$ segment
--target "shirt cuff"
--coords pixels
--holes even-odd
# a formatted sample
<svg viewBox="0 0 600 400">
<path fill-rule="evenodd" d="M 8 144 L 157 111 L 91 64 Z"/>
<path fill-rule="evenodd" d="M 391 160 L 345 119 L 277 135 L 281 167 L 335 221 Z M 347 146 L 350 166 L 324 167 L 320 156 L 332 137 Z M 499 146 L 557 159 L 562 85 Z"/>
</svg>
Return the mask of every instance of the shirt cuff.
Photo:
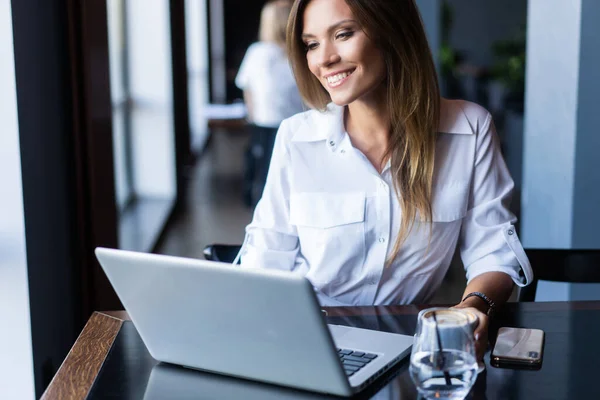
<svg viewBox="0 0 600 400">
<path fill-rule="evenodd" d="M 529 261 L 517 235 L 516 231 L 513 225 L 508 225 L 503 231 L 503 237 L 509 249 L 500 250 L 496 253 L 489 254 L 465 267 L 468 283 L 477 276 L 487 272 L 503 272 L 510 276 L 516 285 L 521 287 L 526 286 L 533 281 L 533 272 Z M 507 257 L 515 260 L 507 266 Z"/>
<path fill-rule="evenodd" d="M 471 280 L 478 276 L 488 272 L 501 272 L 505 273 L 510 276 L 514 283 L 521 287 L 526 285 L 530 282 L 525 282 L 524 277 L 520 273 L 521 269 L 520 266 L 502 266 L 494 265 L 490 266 L 488 263 L 482 264 L 477 263 L 470 266 L 467 270 L 467 284 L 471 282 Z"/>
</svg>

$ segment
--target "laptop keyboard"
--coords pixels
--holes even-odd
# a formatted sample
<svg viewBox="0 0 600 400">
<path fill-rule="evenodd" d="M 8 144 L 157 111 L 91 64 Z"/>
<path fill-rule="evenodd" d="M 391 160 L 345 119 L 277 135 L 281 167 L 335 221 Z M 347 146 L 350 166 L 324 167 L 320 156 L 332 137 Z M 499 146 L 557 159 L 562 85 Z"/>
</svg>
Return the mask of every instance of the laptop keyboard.
<svg viewBox="0 0 600 400">
<path fill-rule="evenodd" d="M 377 355 L 369 353 L 362 352 L 345 349 L 338 349 L 338 354 L 343 365 L 345 371 L 348 377 L 353 375 L 366 365 L 373 360 L 377 358 Z"/>
</svg>

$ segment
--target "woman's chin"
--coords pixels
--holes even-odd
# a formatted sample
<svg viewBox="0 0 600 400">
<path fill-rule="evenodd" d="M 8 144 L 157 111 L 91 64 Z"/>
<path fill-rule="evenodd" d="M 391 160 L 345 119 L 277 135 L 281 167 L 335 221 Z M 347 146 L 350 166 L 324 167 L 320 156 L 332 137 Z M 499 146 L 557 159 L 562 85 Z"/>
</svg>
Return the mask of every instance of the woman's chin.
<svg viewBox="0 0 600 400">
<path fill-rule="evenodd" d="M 332 101 L 335 105 L 340 106 L 346 106 L 352 102 L 352 98 L 351 100 L 348 96 L 332 95 L 330 95 Z"/>
<path fill-rule="evenodd" d="M 355 101 L 360 97 L 356 91 L 351 88 L 342 88 L 344 89 L 333 90 L 329 91 L 330 97 L 332 102 L 338 106 L 347 106 Z"/>
</svg>

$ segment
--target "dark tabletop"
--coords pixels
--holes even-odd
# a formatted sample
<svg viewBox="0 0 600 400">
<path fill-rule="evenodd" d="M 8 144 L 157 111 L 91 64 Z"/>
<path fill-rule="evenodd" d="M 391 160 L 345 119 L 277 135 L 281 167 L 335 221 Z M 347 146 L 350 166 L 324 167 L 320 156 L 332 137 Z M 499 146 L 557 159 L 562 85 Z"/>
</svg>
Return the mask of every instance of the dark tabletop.
<svg viewBox="0 0 600 400">
<path fill-rule="evenodd" d="M 494 368 L 489 365 L 489 351 L 485 358 L 486 370 L 480 374 L 468 399 L 600 399 L 600 387 L 592 383 L 600 377 L 600 340 L 600 302 L 557 302 L 553 303 L 510 303 L 496 314 L 491 329 L 492 343 L 497 328 L 504 326 L 542 329 L 546 333 L 542 368 L 536 371 Z M 158 362 L 150 356 L 133 324 L 123 315 L 120 328 L 115 330 L 114 340 L 106 349 L 103 360 L 96 360 L 97 366 L 83 378 L 73 378 L 83 368 L 68 357 L 43 398 L 81 398 L 98 399 L 327 399 L 331 397 L 197 371 Z M 412 335 L 416 325 L 416 315 L 423 306 L 394 306 L 390 307 L 363 307 L 329 308 L 327 322 L 331 323 Z M 354 398 L 361 399 L 415 399 L 419 396 L 408 372 L 408 358 Z M 88 351 L 93 349 L 104 345 L 87 345 Z M 80 380 L 87 380 L 90 385 L 78 384 Z M 96 317 L 112 318 L 102 314 L 95 314 Z M 82 397 L 69 395 L 83 393 Z"/>
</svg>

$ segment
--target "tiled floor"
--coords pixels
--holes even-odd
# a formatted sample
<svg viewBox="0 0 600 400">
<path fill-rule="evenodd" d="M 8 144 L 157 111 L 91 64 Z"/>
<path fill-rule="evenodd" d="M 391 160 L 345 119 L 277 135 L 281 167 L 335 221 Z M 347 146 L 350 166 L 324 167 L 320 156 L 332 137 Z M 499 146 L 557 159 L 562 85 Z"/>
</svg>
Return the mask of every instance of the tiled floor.
<svg viewBox="0 0 600 400">
<path fill-rule="evenodd" d="M 217 131 L 213 135 L 206 150 L 189 175 L 188 197 L 181 212 L 177 214 L 165 235 L 158 252 L 164 254 L 196 258 L 203 258 L 202 252 L 205 246 L 212 243 L 226 243 L 237 244 L 242 243 L 244 236 L 244 227 L 251 221 L 252 213 L 242 202 L 243 153 L 247 140 L 245 132 Z M 465 286 L 465 276 L 459 261 L 451 266 L 442 286 L 434 299 L 435 304 L 450 304 L 458 302 Z"/>
</svg>

